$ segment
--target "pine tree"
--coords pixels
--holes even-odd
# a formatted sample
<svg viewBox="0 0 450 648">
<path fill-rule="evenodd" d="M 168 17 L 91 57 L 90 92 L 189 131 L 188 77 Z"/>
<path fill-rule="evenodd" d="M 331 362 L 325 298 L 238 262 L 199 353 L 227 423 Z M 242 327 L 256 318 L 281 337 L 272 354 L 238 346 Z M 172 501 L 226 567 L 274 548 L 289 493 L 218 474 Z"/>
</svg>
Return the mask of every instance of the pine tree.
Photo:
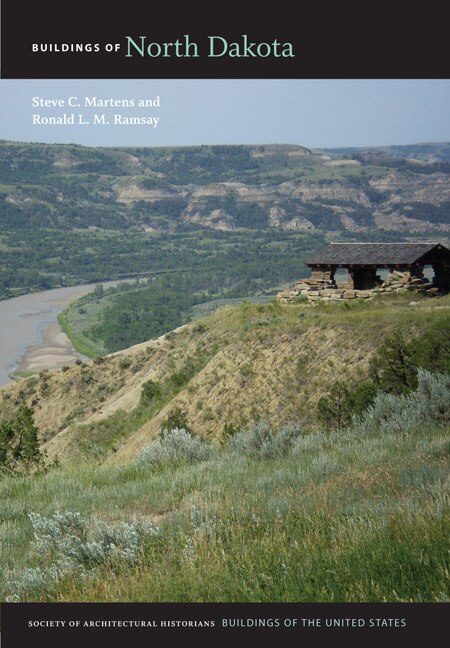
<svg viewBox="0 0 450 648">
<path fill-rule="evenodd" d="M 7 423 L 0 424 L 0 467 L 5 466 L 8 464 L 10 457 L 11 440 L 13 439 L 14 435 L 14 430 L 11 424 Z"/>
<path fill-rule="evenodd" d="M 26 404 L 22 404 L 15 418 L 11 421 L 0 425 L 0 466 L 13 471 L 18 468 L 22 469 L 24 468 L 29 469 L 40 464 L 42 460 L 42 455 L 39 445 L 39 431 L 34 421 L 33 412 Z"/>
<path fill-rule="evenodd" d="M 20 458 L 28 467 L 32 464 L 37 464 L 41 461 L 42 457 L 39 447 L 39 441 L 38 437 L 39 431 L 34 422 L 32 410 L 27 405 L 23 404 L 20 408 L 17 416 L 14 422 L 14 427 L 16 435 L 18 439 L 18 453 Z"/>
<path fill-rule="evenodd" d="M 317 408 L 319 422 L 323 424 L 327 429 L 334 429 L 338 430 L 343 428 L 350 423 L 353 406 L 352 392 L 344 383 L 336 382 L 329 393 L 324 397 L 319 400 Z"/>
</svg>

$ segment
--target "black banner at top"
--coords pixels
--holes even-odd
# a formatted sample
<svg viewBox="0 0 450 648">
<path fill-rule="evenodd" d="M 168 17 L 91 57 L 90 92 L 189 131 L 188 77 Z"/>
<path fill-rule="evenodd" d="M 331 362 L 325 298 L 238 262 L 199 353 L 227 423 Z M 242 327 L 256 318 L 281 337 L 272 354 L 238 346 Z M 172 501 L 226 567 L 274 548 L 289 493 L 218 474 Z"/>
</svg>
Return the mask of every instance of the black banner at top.
<svg viewBox="0 0 450 648">
<path fill-rule="evenodd" d="M 429 4 L 419 11 L 411 6 L 398 14 L 393 13 L 393 5 L 359 3 L 356 8 L 337 3 L 300 3 L 281 1 L 267 5 L 240 2 L 206 3 L 191 2 L 180 5 L 160 0 L 147 2 L 128 0 L 121 3 L 112 3 L 101 0 L 75 0 L 71 2 L 2 0 L 2 50 L 1 73 L 3 78 L 95 78 L 405 78 L 450 78 L 450 58 L 447 51 L 446 19 Z"/>
</svg>

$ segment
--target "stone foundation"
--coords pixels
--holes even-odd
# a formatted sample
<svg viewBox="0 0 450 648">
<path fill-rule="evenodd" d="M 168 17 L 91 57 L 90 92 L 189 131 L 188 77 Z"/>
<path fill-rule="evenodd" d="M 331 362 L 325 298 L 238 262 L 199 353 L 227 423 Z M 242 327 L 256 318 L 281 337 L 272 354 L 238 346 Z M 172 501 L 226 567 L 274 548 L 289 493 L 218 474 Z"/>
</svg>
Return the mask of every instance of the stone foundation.
<svg viewBox="0 0 450 648">
<path fill-rule="evenodd" d="M 330 279 L 330 273 L 322 273 L 314 272 L 312 277 L 298 281 L 293 286 L 278 293 L 278 300 L 287 303 L 292 303 L 298 298 L 304 297 L 311 301 L 327 301 L 361 299 L 371 299 L 378 294 L 387 293 L 403 293 L 409 291 L 425 293 L 432 295 L 440 292 L 434 284 L 424 277 L 422 269 L 415 268 L 410 270 L 392 270 L 386 280 L 372 289 L 360 290 L 353 288 L 353 282 L 351 281 L 344 285 L 337 285 L 334 279 Z"/>
</svg>

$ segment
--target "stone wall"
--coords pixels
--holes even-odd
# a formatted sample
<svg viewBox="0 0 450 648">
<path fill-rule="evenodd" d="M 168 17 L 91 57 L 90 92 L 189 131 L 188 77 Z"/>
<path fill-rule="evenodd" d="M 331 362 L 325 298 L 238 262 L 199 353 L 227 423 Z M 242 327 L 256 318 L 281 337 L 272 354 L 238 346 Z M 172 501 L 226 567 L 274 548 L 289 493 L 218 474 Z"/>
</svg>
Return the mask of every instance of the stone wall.
<svg viewBox="0 0 450 648">
<path fill-rule="evenodd" d="M 434 287 L 434 284 L 424 277 L 422 268 L 413 268 L 411 269 L 392 269 L 386 280 L 381 286 L 379 290 L 386 292 L 401 292 L 407 290 L 415 290 L 420 292 L 431 291 L 438 292 L 438 289 Z"/>
<path fill-rule="evenodd" d="M 282 302 L 291 303 L 302 297 L 306 298 L 310 301 L 328 301 L 358 299 L 372 299 L 375 295 L 385 293 L 401 293 L 412 291 L 430 294 L 436 294 L 440 291 L 434 284 L 424 277 L 422 269 L 418 268 L 411 269 L 392 269 L 386 280 L 372 289 L 364 290 L 358 290 L 351 287 L 351 282 L 341 285 L 337 285 L 334 279 L 330 279 L 330 271 L 319 273 L 314 271 L 310 278 L 300 280 L 291 287 L 278 293 L 278 297 Z"/>
</svg>

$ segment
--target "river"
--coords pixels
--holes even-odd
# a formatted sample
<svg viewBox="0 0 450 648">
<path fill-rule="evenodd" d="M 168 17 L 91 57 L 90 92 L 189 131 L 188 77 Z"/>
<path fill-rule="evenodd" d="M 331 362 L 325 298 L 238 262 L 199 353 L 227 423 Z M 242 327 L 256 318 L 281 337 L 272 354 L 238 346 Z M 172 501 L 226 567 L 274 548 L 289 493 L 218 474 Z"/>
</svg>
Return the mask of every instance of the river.
<svg viewBox="0 0 450 648">
<path fill-rule="evenodd" d="M 67 337 L 59 327 L 57 317 L 68 304 L 93 290 L 96 284 L 88 284 L 33 293 L 2 301 L 0 301 L 0 387 L 10 382 L 9 374 L 17 370 L 34 371 L 56 368 L 72 363 L 78 358 L 84 358 L 73 347 Z M 104 282 L 105 287 L 117 284 L 119 282 Z"/>
</svg>

